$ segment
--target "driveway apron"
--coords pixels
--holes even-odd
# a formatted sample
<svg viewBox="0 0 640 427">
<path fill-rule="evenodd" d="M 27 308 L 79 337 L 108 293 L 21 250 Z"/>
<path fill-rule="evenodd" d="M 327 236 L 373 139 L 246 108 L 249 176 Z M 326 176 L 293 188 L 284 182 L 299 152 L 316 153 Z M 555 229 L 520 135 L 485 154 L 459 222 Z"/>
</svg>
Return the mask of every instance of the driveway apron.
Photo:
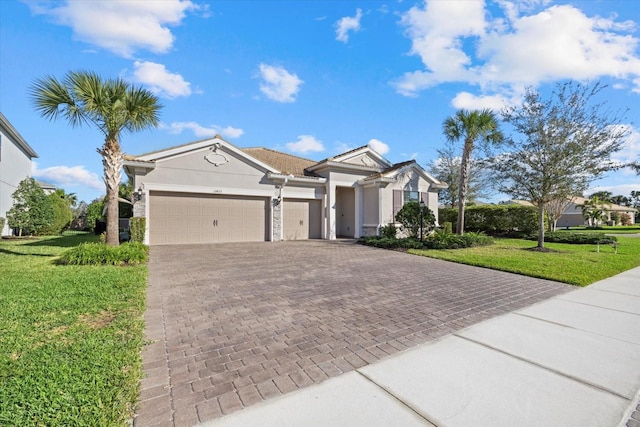
<svg viewBox="0 0 640 427">
<path fill-rule="evenodd" d="M 254 404 L 354 370 L 389 356 L 499 315 L 519 309 L 576 288 L 559 283 L 359 245 L 349 241 L 305 241 L 169 246 L 151 248 L 145 321 L 147 345 L 143 353 L 145 376 L 141 384 L 140 406 L 134 420 L 135 426 L 188 426 L 220 417 Z"/>
</svg>

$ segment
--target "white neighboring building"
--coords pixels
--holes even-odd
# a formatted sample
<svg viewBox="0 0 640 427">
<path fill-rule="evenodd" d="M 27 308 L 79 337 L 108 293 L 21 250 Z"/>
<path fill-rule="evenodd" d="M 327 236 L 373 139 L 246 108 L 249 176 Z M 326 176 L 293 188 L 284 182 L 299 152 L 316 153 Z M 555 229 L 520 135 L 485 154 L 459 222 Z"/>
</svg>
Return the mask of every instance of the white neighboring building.
<svg viewBox="0 0 640 427">
<path fill-rule="evenodd" d="M 12 195 L 20 182 L 31 175 L 32 159 L 38 157 L 37 153 L 32 148 L 17 131 L 5 117 L 1 112 L 0 114 L 0 217 L 6 218 L 6 212 L 12 207 L 13 203 Z M 0 235 L 8 235 L 10 231 L 6 221 L 4 227 L 0 231 Z"/>
</svg>

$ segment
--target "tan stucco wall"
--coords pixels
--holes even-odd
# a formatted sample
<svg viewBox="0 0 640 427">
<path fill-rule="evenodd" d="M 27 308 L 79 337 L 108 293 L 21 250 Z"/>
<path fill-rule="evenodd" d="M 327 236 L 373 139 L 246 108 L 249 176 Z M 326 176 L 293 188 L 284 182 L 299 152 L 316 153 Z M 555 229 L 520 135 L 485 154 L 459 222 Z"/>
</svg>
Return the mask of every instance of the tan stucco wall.
<svg viewBox="0 0 640 427">
<path fill-rule="evenodd" d="M 368 225 L 373 224 L 378 225 L 378 187 L 369 187 L 363 189 L 363 224 Z"/>
<path fill-rule="evenodd" d="M 147 183 L 167 183 L 173 185 L 221 187 L 236 188 L 264 188 L 264 184 L 260 183 L 266 172 L 258 170 L 233 154 L 228 152 L 223 153 L 230 162 L 217 166 L 210 164 L 204 157 L 211 151 L 204 149 L 178 157 L 157 161 L 155 168 L 141 180 Z M 276 187 L 272 184 L 267 184 L 271 189 Z"/>
</svg>

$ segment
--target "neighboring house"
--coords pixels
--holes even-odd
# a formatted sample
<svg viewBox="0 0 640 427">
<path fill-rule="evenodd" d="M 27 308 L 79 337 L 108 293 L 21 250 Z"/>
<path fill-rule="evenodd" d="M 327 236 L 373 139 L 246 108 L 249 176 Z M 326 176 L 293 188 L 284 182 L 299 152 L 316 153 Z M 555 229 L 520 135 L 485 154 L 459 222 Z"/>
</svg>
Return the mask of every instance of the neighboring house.
<svg viewBox="0 0 640 427">
<path fill-rule="evenodd" d="M 573 201 L 568 205 L 563 214 L 557 221 L 557 227 L 560 228 L 573 227 L 587 225 L 587 221 L 583 215 L 582 206 L 588 199 L 581 197 L 575 197 Z M 611 213 L 616 212 L 619 214 L 625 213 L 629 215 L 632 225 L 634 221 L 636 209 L 632 207 L 623 206 L 605 202 L 600 206 L 606 215 L 605 223 L 611 220 Z M 512 200 L 507 203 L 519 204 L 525 206 L 533 206 L 533 204 L 527 201 L 519 200 Z"/>
<path fill-rule="evenodd" d="M 583 215 L 581 205 L 590 200 L 582 197 L 576 197 L 572 203 L 567 208 L 564 213 L 557 222 L 558 227 L 569 227 L 586 225 L 586 221 Z M 625 213 L 629 215 L 633 225 L 635 218 L 636 208 L 603 202 L 601 206 L 602 209 L 606 215 L 605 223 L 611 220 L 611 213 L 615 212 L 619 214 Z"/>
<path fill-rule="evenodd" d="M 37 184 L 41 187 L 45 194 L 49 195 L 53 193 L 58 189 L 55 185 L 45 182 L 37 180 L 36 179 Z"/>
<path fill-rule="evenodd" d="M 392 164 L 367 145 L 318 162 L 264 148 L 239 148 L 217 137 L 138 156 L 125 156 L 124 168 L 135 190 L 134 216 L 147 217 L 145 242 L 152 245 L 244 241 L 273 241 L 303 239 L 330 239 L 378 234 L 381 227 L 392 222 L 395 214 L 407 200 L 422 200 L 437 216 L 438 200 L 437 191 L 447 186 L 430 175 L 414 161 Z"/>
<path fill-rule="evenodd" d="M 17 188 L 20 182 L 31 175 L 32 159 L 39 157 L 33 149 L 17 131 L 5 117 L 1 112 L 0 114 L 0 217 L 7 219 L 6 214 L 11 208 L 13 204 L 13 200 L 12 195 Z M 5 220 L 5 227 L 0 231 L 0 235 L 6 235 L 10 234 L 10 230 Z"/>
</svg>

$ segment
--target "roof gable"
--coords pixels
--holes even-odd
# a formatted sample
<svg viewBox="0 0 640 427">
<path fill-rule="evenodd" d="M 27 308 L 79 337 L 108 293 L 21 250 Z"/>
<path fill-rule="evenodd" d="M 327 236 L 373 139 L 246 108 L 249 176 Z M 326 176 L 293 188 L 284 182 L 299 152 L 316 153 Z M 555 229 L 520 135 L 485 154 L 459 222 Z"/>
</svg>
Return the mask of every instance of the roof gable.
<svg viewBox="0 0 640 427">
<path fill-rule="evenodd" d="M 148 153 L 137 156 L 125 156 L 125 160 L 140 165 L 146 163 L 154 163 L 167 160 L 192 153 L 196 151 L 202 151 L 206 149 L 210 149 L 215 154 L 218 150 L 227 151 L 264 171 L 277 173 L 279 170 L 255 157 L 254 157 L 230 143 L 224 140 L 218 135 L 213 138 L 194 142 Z"/>
</svg>

